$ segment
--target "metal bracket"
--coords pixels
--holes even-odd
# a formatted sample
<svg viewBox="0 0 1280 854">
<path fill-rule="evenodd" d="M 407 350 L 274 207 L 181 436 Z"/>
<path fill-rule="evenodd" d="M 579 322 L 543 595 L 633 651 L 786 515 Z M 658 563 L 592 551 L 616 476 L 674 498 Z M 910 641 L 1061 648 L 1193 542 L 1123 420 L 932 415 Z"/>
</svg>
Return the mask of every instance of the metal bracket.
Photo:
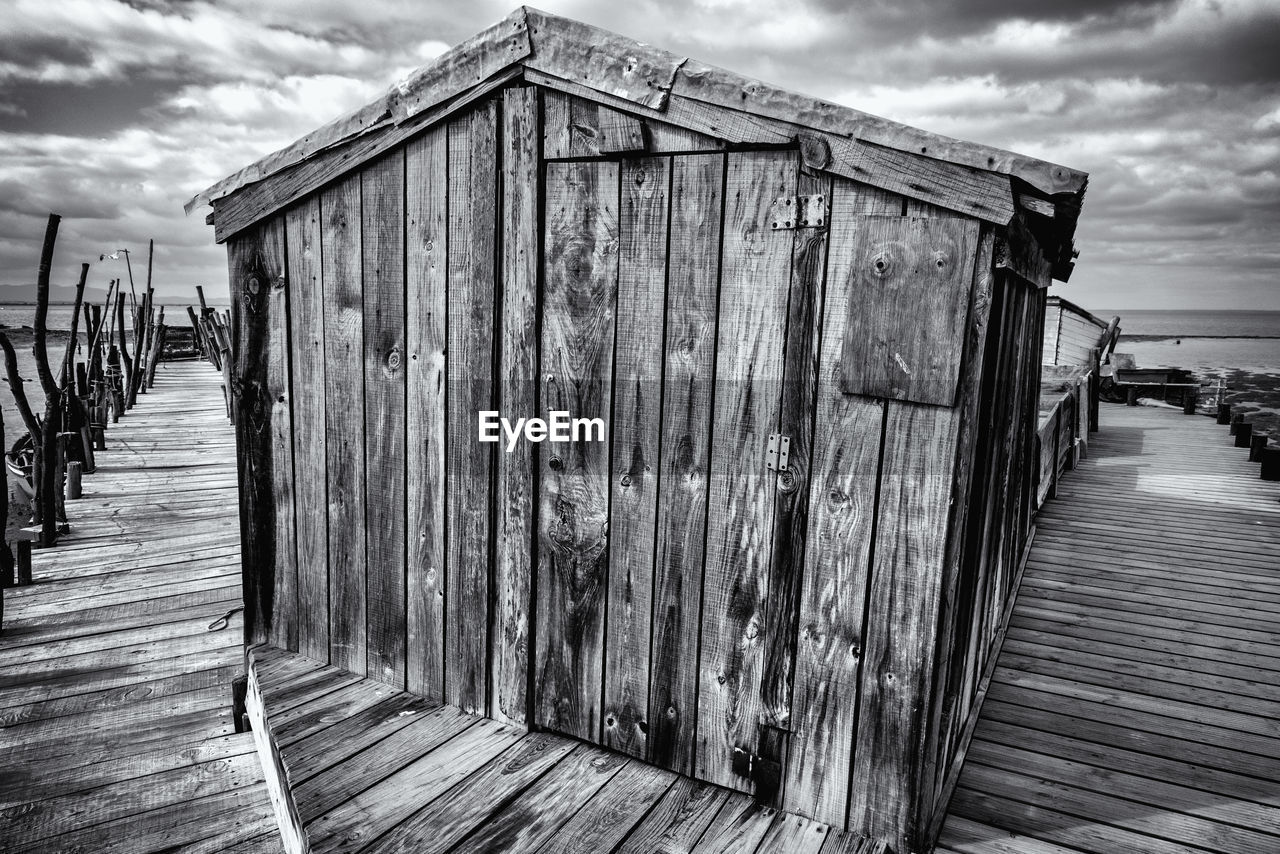
<svg viewBox="0 0 1280 854">
<path fill-rule="evenodd" d="M 771 229 L 776 230 L 792 230 L 798 228 L 824 227 L 827 217 L 825 193 L 812 195 L 781 197 L 774 200 L 770 208 Z"/>
<path fill-rule="evenodd" d="M 769 436 L 768 440 L 766 458 L 767 468 L 772 471 L 784 472 L 788 470 L 789 459 L 790 437 L 779 433 L 774 433 Z"/>
<path fill-rule="evenodd" d="M 731 760 L 732 771 L 735 775 L 752 781 L 755 785 L 756 800 L 761 803 L 770 803 L 776 795 L 781 779 L 781 765 L 776 761 L 764 758 L 735 746 L 732 751 Z"/>
</svg>

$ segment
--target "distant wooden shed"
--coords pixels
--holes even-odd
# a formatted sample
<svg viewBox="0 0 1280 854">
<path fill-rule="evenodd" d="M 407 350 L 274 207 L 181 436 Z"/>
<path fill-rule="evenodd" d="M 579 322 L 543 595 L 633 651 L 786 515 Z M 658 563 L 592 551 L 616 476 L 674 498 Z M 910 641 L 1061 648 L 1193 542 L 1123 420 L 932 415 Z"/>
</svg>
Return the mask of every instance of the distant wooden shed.
<svg viewBox="0 0 1280 854">
<path fill-rule="evenodd" d="M 912 851 L 927 849 L 956 774 L 1028 538 L 1038 467 L 1035 440 L 1046 285 L 1069 276 L 1086 175 L 1057 165 L 935 135 L 760 83 L 563 18 L 524 8 L 420 70 L 375 102 L 216 184 L 189 204 L 213 203 L 216 238 L 227 246 L 236 331 L 236 377 L 248 641 L 265 641 L 503 721 L 570 734 Z M 607 423 L 606 441 L 481 443 L 477 419 L 488 410 L 513 420 L 558 411 Z"/>
<path fill-rule="evenodd" d="M 1047 297 L 1044 328 L 1042 364 L 1061 366 L 1093 366 L 1101 357 L 1104 361 L 1119 334 L 1119 317 L 1107 322 L 1079 306 L 1056 295 Z"/>
</svg>

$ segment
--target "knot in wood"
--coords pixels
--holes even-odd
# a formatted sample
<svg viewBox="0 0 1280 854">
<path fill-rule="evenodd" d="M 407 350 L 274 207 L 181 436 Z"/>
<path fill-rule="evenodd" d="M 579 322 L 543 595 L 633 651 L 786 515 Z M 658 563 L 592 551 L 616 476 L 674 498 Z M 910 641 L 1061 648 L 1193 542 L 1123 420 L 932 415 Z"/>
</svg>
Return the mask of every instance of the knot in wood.
<svg viewBox="0 0 1280 854">
<path fill-rule="evenodd" d="M 557 456 L 552 456 L 549 460 L 548 464 L 550 469 L 557 472 L 561 471 L 563 467 L 563 462 L 561 458 Z"/>
<path fill-rule="evenodd" d="M 620 485 L 625 488 L 631 486 L 633 481 L 631 474 L 623 474 L 620 479 Z"/>
<path fill-rule="evenodd" d="M 246 279 L 245 288 L 247 293 L 251 296 L 255 297 L 260 293 L 261 287 L 261 283 L 257 275 L 251 275 Z"/>
<path fill-rule="evenodd" d="M 726 675 L 722 669 L 717 672 L 717 680 L 718 684 L 723 685 L 726 683 L 727 679 Z"/>
<path fill-rule="evenodd" d="M 402 359 L 401 350 L 397 347 L 393 347 L 388 353 L 386 359 L 386 369 L 389 374 L 394 374 L 400 369 Z"/>
<path fill-rule="evenodd" d="M 887 278 L 892 275 L 894 264 L 894 259 L 891 253 L 886 250 L 881 250 L 872 257 L 872 275 L 882 278 Z"/>
<path fill-rule="evenodd" d="M 789 493 L 794 491 L 796 487 L 796 483 L 794 475 L 791 471 L 784 471 L 779 474 L 778 481 L 778 488 L 785 493 Z"/>
<path fill-rule="evenodd" d="M 753 620 L 747 624 L 745 631 L 745 635 L 747 639 L 753 639 L 757 637 L 759 633 L 759 628 L 758 623 Z"/>
</svg>

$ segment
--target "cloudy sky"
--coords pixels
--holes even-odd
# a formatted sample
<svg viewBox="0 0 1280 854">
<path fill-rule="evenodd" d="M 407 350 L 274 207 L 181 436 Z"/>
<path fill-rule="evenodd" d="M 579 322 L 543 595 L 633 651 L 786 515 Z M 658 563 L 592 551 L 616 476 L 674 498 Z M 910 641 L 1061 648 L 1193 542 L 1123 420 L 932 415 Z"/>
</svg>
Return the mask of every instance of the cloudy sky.
<svg viewBox="0 0 1280 854">
<path fill-rule="evenodd" d="M 1280 2 L 1276 0 L 1079 0 L 1055 4 L 1010 0 L 761 3 L 757 0 L 541 1 L 541 7 L 762 79 L 921 127 L 1059 162 L 1092 173 L 1077 242 L 1082 254 L 1072 281 L 1056 291 L 1093 308 L 1280 308 Z M 79 262 L 123 245 L 143 254 L 149 236 L 157 240 L 156 282 L 162 293 L 187 294 L 195 283 L 225 293 L 225 262 L 201 210 L 186 218 L 181 204 L 197 191 L 331 118 L 369 101 L 406 73 L 512 10 L 506 3 L 393 0 L 183 0 L 18 0 L 6 3 L 0 51 L 0 284 L 33 282 L 44 220 L 51 209 L 64 216 L 54 281 L 72 282 Z M 92 284 L 124 272 L 110 261 L 93 267 Z"/>
</svg>

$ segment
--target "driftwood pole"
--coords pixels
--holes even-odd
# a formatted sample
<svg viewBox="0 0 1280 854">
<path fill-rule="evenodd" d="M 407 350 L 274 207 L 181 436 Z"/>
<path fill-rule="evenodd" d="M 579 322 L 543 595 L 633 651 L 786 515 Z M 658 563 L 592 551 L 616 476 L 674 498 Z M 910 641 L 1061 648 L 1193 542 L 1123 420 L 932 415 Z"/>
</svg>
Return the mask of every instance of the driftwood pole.
<svg viewBox="0 0 1280 854">
<path fill-rule="evenodd" d="M 126 408 L 131 409 L 135 404 L 144 367 L 144 361 L 147 354 L 147 337 L 150 320 L 151 303 L 153 298 L 152 283 L 154 252 L 154 240 L 149 240 L 146 284 L 141 309 L 135 313 L 133 363 L 131 367 L 126 395 Z"/>
<path fill-rule="evenodd" d="M 74 367 L 75 353 L 78 346 L 78 339 L 79 317 L 82 306 L 87 310 L 88 306 L 83 304 L 83 298 L 89 267 L 88 263 L 83 262 L 75 296 L 75 308 L 72 315 L 70 334 L 60 373 L 64 392 L 69 386 L 69 381 L 74 375 Z"/>
<path fill-rule="evenodd" d="M 33 351 L 40 383 L 45 395 L 45 412 L 37 449 L 37 461 L 35 483 L 37 504 L 39 508 L 41 529 L 41 545 L 47 547 L 55 544 L 58 533 L 58 499 L 60 490 L 56 481 L 60 470 L 58 448 L 61 394 L 50 369 L 47 347 L 47 318 L 51 265 L 60 217 L 50 213 L 37 276 L 37 301 L 34 325 Z"/>
<path fill-rule="evenodd" d="M 20 375 L 15 351 L 13 345 L 4 333 L 0 331 L 0 348 L 4 352 L 7 377 L 16 406 L 24 425 L 33 438 L 33 442 L 38 441 L 40 434 L 40 426 L 31 408 L 25 392 L 25 385 Z"/>
<path fill-rule="evenodd" d="M 132 361 L 128 353 L 124 317 L 124 305 L 123 294 L 118 294 L 116 308 L 116 325 L 118 353 L 121 365 L 121 381 L 119 391 L 113 390 L 116 397 L 113 409 L 116 420 L 123 412 L 127 399 L 127 388 L 125 384 L 132 375 Z"/>
<path fill-rule="evenodd" d="M 203 332 L 197 319 L 194 310 L 191 306 L 186 306 L 186 310 L 193 329 L 193 340 L 199 354 L 202 359 L 207 359 L 206 352 L 206 346 L 204 341 Z"/>
<path fill-rule="evenodd" d="M 8 497 L 8 471 L 7 466 L 0 465 L 0 486 L 3 486 L 3 501 L 0 501 L 0 587 L 11 587 L 15 584 L 14 567 L 14 557 L 7 539 L 7 529 L 9 502 Z M 5 448 L 5 431 L 2 411 L 0 414 L 0 449 Z M 0 611 L 0 620 L 2 620 L 2 611 Z M 0 600 L 0 608 L 2 608 L 2 600 Z"/>
</svg>

